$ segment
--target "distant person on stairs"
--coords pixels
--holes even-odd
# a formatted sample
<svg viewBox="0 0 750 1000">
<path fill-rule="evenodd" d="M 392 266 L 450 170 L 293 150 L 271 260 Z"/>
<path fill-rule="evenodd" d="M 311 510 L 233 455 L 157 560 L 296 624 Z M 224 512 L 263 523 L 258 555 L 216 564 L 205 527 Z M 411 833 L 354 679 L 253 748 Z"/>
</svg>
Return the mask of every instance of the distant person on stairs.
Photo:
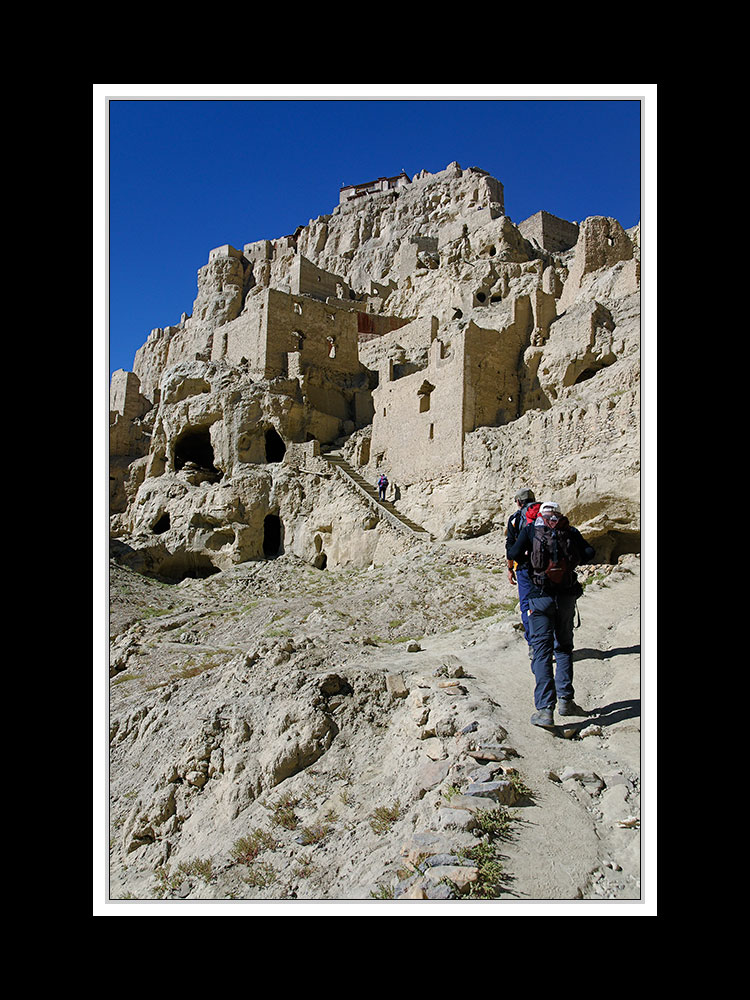
<svg viewBox="0 0 750 1000">
<path fill-rule="evenodd" d="M 508 558 L 516 561 L 528 552 L 530 582 L 528 623 L 533 655 L 531 668 L 535 678 L 534 701 L 536 711 L 531 717 L 532 724 L 544 727 L 554 726 L 554 709 L 562 716 L 587 714 L 574 702 L 572 651 L 574 621 L 576 602 L 583 592 L 575 571 L 576 566 L 592 560 L 595 554 L 593 549 L 562 514 L 559 504 L 549 501 L 541 504 L 535 522 L 522 527 L 515 542 L 506 547 Z"/>
<path fill-rule="evenodd" d="M 378 485 L 378 492 L 380 500 L 385 500 L 386 496 L 386 492 L 389 484 L 389 482 L 385 474 L 381 474 L 378 480 L 377 487 Z"/>
</svg>

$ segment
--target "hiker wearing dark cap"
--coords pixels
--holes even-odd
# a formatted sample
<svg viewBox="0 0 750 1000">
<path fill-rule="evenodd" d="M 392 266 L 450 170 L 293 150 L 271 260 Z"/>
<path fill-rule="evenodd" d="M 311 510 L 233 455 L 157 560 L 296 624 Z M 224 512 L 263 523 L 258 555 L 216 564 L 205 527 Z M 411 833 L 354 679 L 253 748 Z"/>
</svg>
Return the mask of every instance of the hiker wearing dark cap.
<svg viewBox="0 0 750 1000">
<path fill-rule="evenodd" d="M 535 678 L 534 699 L 536 711 L 531 717 L 532 724 L 544 727 L 553 727 L 555 707 L 561 716 L 586 715 L 574 701 L 572 654 L 574 621 L 576 602 L 583 592 L 575 571 L 576 566 L 592 560 L 595 554 L 593 549 L 563 515 L 557 502 L 549 501 L 541 504 L 535 523 L 523 526 L 514 544 L 507 547 L 508 558 L 516 560 L 525 553 L 529 553 L 529 634 L 533 654 L 531 666 Z"/>
<path fill-rule="evenodd" d="M 529 656 L 532 657 L 528 620 L 530 579 L 529 574 L 529 554 L 525 553 L 515 560 L 508 556 L 508 548 L 515 543 L 521 530 L 529 518 L 533 521 L 539 506 L 531 489 L 522 487 L 514 497 L 518 508 L 509 518 L 506 530 L 506 556 L 509 582 L 518 588 L 521 616 L 525 637 L 529 647 Z"/>
</svg>

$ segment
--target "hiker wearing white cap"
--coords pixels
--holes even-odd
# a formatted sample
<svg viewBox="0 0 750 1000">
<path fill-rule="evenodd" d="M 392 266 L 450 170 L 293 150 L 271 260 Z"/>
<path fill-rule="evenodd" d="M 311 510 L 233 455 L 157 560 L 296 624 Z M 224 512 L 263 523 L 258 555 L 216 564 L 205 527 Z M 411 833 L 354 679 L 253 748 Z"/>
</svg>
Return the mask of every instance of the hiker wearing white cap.
<svg viewBox="0 0 750 1000">
<path fill-rule="evenodd" d="M 533 653 L 531 667 L 535 678 L 534 699 L 536 711 L 531 717 L 532 724 L 544 727 L 553 727 L 555 707 L 562 716 L 585 714 L 574 701 L 572 654 L 573 650 L 573 625 L 576 602 L 583 592 L 575 571 L 575 567 L 594 558 L 594 550 L 561 512 L 560 505 L 554 501 L 543 501 L 534 523 L 523 526 L 514 544 L 506 547 L 507 557 L 516 560 L 524 554 L 528 555 L 530 567 L 529 620 L 530 643 Z"/>
</svg>

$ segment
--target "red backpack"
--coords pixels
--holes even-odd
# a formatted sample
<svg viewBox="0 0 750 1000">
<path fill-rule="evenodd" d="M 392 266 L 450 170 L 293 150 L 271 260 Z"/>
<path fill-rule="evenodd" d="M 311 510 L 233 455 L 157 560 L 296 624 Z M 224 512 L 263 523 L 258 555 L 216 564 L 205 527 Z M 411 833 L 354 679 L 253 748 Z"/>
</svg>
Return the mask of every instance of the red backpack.
<svg viewBox="0 0 750 1000">
<path fill-rule="evenodd" d="M 533 525 L 538 515 L 541 504 L 540 502 L 533 502 L 526 507 L 525 510 L 526 523 Z"/>
</svg>

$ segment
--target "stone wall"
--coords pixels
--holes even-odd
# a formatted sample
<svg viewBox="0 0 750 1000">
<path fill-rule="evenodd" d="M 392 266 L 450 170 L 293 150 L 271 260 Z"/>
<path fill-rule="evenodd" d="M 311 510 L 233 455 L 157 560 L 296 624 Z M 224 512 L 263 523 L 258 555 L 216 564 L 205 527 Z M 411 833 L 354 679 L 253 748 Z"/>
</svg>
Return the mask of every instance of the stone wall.
<svg viewBox="0 0 750 1000">
<path fill-rule="evenodd" d="M 355 374 L 361 370 L 358 354 L 357 316 L 355 312 L 336 308 L 306 296 L 290 295 L 269 289 L 266 293 L 267 308 L 266 323 L 266 378 L 287 373 L 287 354 L 299 352 L 300 367 L 303 371 L 315 367 L 341 374 Z"/>
<path fill-rule="evenodd" d="M 525 239 L 532 239 L 543 249 L 555 253 L 563 252 L 574 246 L 578 238 L 579 229 L 578 225 L 555 216 L 545 211 L 539 211 L 519 224 L 518 228 Z"/>
<path fill-rule="evenodd" d="M 396 379 L 393 361 L 386 362 L 380 373 L 379 387 L 372 392 L 374 411 L 370 462 L 386 471 L 392 482 L 427 480 L 462 469 L 463 414 L 463 338 L 459 336 L 457 345 L 447 353 L 441 340 L 432 341 L 427 367 Z"/>
<path fill-rule="evenodd" d="M 350 289 L 344 279 L 339 276 L 317 267 L 303 255 L 298 255 L 292 268 L 291 281 L 291 292 L 297 295 L 306 295 L 324 301 L 328 298 L 346 299 L 350 298 Z"/>
<path fill-rule="evenodd" d="M 313 367 L 321 367 L 336 373 L 353 374 L 360 371 L 357 343 L 357 314 L 351 310 L 337 308 L 308 296 L 295 295 L 274 289 L 260 289 L 249 297 L 244 311 L 239 317 L 216 329 L 213 340 L 212 360 L 225 359 L 236 365 L 244 358 L 250 370 L 265 379 L 289 375 L 288 354 L 298 355 L 294 363 L 301 372 Z"/>
</svg>

